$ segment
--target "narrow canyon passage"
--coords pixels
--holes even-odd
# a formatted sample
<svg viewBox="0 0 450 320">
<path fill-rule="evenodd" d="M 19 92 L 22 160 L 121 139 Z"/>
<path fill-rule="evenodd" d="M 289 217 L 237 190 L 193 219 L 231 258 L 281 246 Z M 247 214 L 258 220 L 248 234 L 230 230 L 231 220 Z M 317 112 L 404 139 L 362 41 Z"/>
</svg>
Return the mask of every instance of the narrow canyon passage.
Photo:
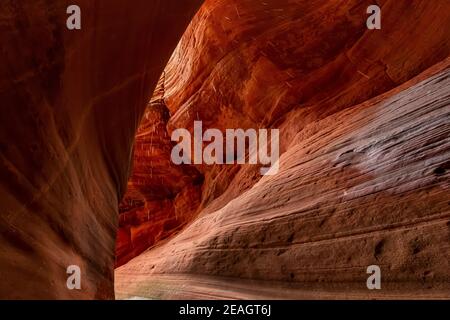
<svg viewBox="0 0 450 320">
<path fill-rule="evenodd" d="M 371 1 L 348 1 L 344 4 L 331 1 L 227 1 L 207 0 L 192 21 L 167 65 L 138 132 L 135 148 L 134 168 L 121 209 L 117 247 L 116 298 L 180 299 L 363 298 L 449 297 L 450 218 L 448 173 L 450 153 L 449 95 L 450 7 L 446 1 L 382 1 L 383 31 L 370 31 L 362 27 L 367 16 L 363 14 Z M 192 134 L 194 121 L 200 121 L 207 127 L 224 131 L 228 128 L 279 128 L 281 154 L 278 174 L 262 178 L 256 165 L 175 165 L 170 161 L 171 133 L 178 128 L 187 128 Z M 383 270 L 383 292 L 369 292 L 366 287 L 368 265 L 381 265 Z"/>
<path fill-rule="evenodd" d="M 36 0 L 32 1 L 2 0 L 0 7 L 0 273 L 0 299 L 241 299 L 450 298 L 450 2 L 446 0 L 204 0 L 76 0 L 83 16 L 80 30 L 67 29 L 67 9 L 71 1 Z M 194 135 L 194 124 L 201 121 L 203 129 L 279 130 L 279 157 L 274 175 L 261 175 L 262 164 L 174 164 L 172 154 L 175 143 L 171 135 L 180 129 Z M 382 273 L 382 290 L 367 290 L 367 266 L 378 266 Z M 369 29 L 367 8 L 375 3 L 382 9 L 381 29 Z M 68 286 L 68 270 L 74 265 L 81 271 L 80 289 Z"/>
</svg>

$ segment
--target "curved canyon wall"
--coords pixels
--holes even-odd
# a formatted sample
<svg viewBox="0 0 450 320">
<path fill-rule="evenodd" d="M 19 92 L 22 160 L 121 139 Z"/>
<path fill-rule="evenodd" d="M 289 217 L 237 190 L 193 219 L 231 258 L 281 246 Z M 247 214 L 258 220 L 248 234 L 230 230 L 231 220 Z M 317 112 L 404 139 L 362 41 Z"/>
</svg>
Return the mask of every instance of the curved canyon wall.
<svg viewBox="0 0 450 320">
<path fill-rule="evenodd" d="M 114 298 L 113 277 L 115 254 L 115 239 L 118 222 L 118 203 L 123 196 L 128 178 L 135 132 L 150 96 L 162 71 L 182 34 L 201 2 L 196 0 L 137 0 L 127 3 L 121 0 L 100 1 L 76 0 L 81 10 L 82 30 L 69 31 L 66 27 L 68 1 L 27 1 L 3 0 L 0 9 L 0 38 L 2 43 L 0 53 L 0 153 L 0 197 L 1 201 L 0 224 L 0 298 L 48 299 L 53 298 Z M 81 268 L 82 290 L 68 290 L 66 268 L 70 265 L 77 265 Z"/>
<path fill-rule="evenodd" d="M 66 27 L 68 1 L 3 1 L 0 10 L 0 109 L 2 113 L 0 131 L 0 298 L 43 299 L 114 299 L 114 265 L 121 266 L 116 272 L 116 297 L 184 298 L 189 297 L 237 298 L 386 297 L 449 297 L 450 225 L 448 169 L 450 154 L 449 100 L 450 6 L 448 0 L 377 1 L 382 8 L 382 30 L 366 29 L 366 9 L 373 1 L 277 0 L 272 1 L 208 0 L 191 21 L 202 0 L 143 0 L 77 1 L 82 13 L 82 29 L 69 31 Z M 170 160 L 171 134 L 175 128 L 192 128 L 194 120 L 202 120 L 204 128 L 279 128 L 281 148 L 280 171 L 275 175 L 262 178 L 257 165 L 175 166 Z M 365 288 L 366 268 L 370 263 L 382 266 L 384 291 L 369 294 Z M 81 266 L 83 290 L 68 290 L 66 268 L 71 265 Z"/>
<path fill-rule="evenodd" d="M 173 146 L 166 128 L 170 115 L 164 100 L 164 77 L 160 80 L 154 95 L 146 109 L 141 125 L 136 136 L 133 160 L 133 168 L 126 194 L 120 205 L 119 225 L 116 248 L 116 266 L 120 266 L 160 241 L 174 234 L 194 218 L 200 204 L 202 176 L 195 167 L 186 165 L 178 166 L 174 165 L 170 159 L 171 151 Z"/>
<path fill-rule="evenodd" d="M 123 239 L 118 241 L 122 264 L 149 246 L 157 246 L 117 270 L 116 290 L 119 297 L 144 296 L 169 298 L 180 297 L 258 297 L 267 290 L 268 298 L 285 293 L 289 297 L 313 297 L 300 290 L 289 291 L 292 284 L 313 285 L 319 293 L 348 290 L 347 296 L 365 291 L 366 267 L 371 264 L 382 265 L 389 294 L 406 296 L 414 290 L 420 295 L 448 296 L 449 226 L 448 159 L 450 155 L 449 122 L 448 57 L 450 53 L 450 4 L 446 1 L 382 1 L 382 30 L 368 30 L 365 25 L 367 17 L 366 10 L 372 1 L 226 1 L 208 0 L 193 20 L 166 67 L 157 96 L 158 107 L 149 104 L 148 113 L 164 109 L 164 125 L 154 129 L 164 141 L 150 144 L 159 150 L 170 143 L 170 133 L 177 128 L 193 129 L 194 120 L 201 120 L 205 128 L 279 128 L 281 149 L 280 172 L 275 176 L 261 178 L 257 167 L 246 165 L 176 167 L 171 165 L 168 152 L 136 159 L 134 163 L 157 161 L 156 169 L 165 180 L 139 179 L 139 175 L 150 175 L 149 170 L 137 169 L 131 181 L 128 201 L 141 200 L 135 208 L 129 209 L 123 204 L 123 220 L 129 214 L 135 220 L 122 223 Z M 171 190 L 158 196 L 158 209 L 151 208 L 153 201 L 143 190 L 161 189 L 162 184 Z M 176 198 L 185 203 L 185 198 L 192 199 L 190 208 L 177 210 Z M 150 126 L 161 115 L 144 118 L 143 127 Z M 230 289 L 233 279 L 239 279 L 234 291 Z M 151 232 L 144 225 L 153 220 Z M 274 290 L 276 281 L 284 290 Z M 244 286 L 244 280 L 257 281 Z M 139 214 L 148 217 L 139 221 Z"/>
</svg>

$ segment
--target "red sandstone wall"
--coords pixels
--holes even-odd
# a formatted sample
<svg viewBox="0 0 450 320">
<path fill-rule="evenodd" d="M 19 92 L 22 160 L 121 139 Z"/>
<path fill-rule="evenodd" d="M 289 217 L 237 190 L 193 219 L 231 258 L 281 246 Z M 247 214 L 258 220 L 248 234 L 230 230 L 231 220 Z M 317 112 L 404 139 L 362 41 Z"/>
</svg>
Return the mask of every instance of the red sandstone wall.
<svg viewBox="0 0 450 320">
<path fill-rule="evenodd" d="M 124 193 L 129 173 L 135 132 L 161 72 L 200 1 L 192 0 L 136 0 L 129 2 L 120 0 L 100 1 L 80 0 L 76 2 L 82 9 L 82 31 L 69 31 L 66 27 L 68 1 L 28 1 L 2 0 L 0 8 L 0 111 L 0 176 L 0 298 L 114 298 L 113 273 L 115 254 L 115 236 L 118 223 L 118 203 Z M 66 286 L 66 267 L 73 264 L 80 265 L 82 272 L 82 291 L 69 291 Z"/>
<path fill-rule="evenodd" d="M 287 152 L 297 133 L 307 126 L 342 110 L 359 104 L 400 85 L 448 56 L 450 51 L 450 7 L 447 1 L 381 1 L 382 13 L 382 30 L 370 31 L 365 26 L 367 16 L 366 9 L 373 1 L 348 1 L 343 4 L 333 1 L 224 1 L 208 0 L 203 6 L 192 22 L 167 65 L 164 77 L 164 100 L 170 116 L 156 134 L 168 145 L 170 132 L 176 128 L 192 128 L 195 120 L 202 120 L 205 128 L 281 128 L 281 152 Z M 196 170 L 204 177 L 201 193 L 201 205 L 196 208 L 174 212 L 173 206 L 148 211 L 154 222 L 150 231 L 139 222 L 125 225 L 124 236 L 119 239 L 119 265 L 157 242 L 156 234 L 170 235 L 171 231 L 178 232 L 180 225 L 191 218 L 195 212 L 211 213 L 221 208 L 250 188 L 260 179 L 258 168 L 253 166 L 196 166 Z M 144 158 L 138 154 L 135 160 L 135 172 L 130 183 L 130 190 L 134 190 L 135 180 L 142 182 L 140 188 L 177 189 L 178 180 L 171 182 L 169 176 L 179 177 L 179 173 L 164 174 L 164 185 L 156 179 L 147 179 L 152 169 L 143 167 L 142 162 L 168 163 L 170 152 Z M 173 220 L 175 216 L 184 218 L 167 230 L 163 222 Z M 142 234 L 150 234 L 133 240 L 133 231 Z M 197 207 L 197 188 L 193 194 L 193 207 Z M 155 121 L 152 117 L 143 121 L 144 127 Z M 168 194 L 163 201 L 170 202 L 174 194 Z M 139 135 L 136 148 L 141 148 Z M 160 226 L 155 228 L 155 220 Z"/>
<path fill-rule="evenodd" d="M 126 5 L 124 1 L 78 1 L 83 13 L 82 31 L 68 31 L 65 27 L 67 1 L 3 1 L 0 11 L 0 109 L 2 113 L 0 129 L 0 298 L 113 298 L 113 269 L 151 246 L 159 245 L 119 269 L 116 274 L 119 297 L 154 294 L 158 297 L 192 297 L 203 284 L 209 297 L 259 297 L 276 292 L 291 297 L 303 296 L 301 290 L 288 291 L 294 283 L 314 285 L 318 298 L 329 288 L 355 296 L 372 297 L 360 292 L 366 264 L 380 264 L 386 271 L 388 294 L 399 296 L 449 297 L 449 212 L 448 207 L 449 111 L 448 61 L 438 65 L 450 54 L 450 8 L 447 0 L 379 1 L 383 11 L 383 31 L 367 31 L 365 10 L 371 1 L 278 0 L 270 1 L 208 0 L 188 29 L 166 68 L 163 101 L 148 101 L 162 71 L 200 1 L 138 0 Z M 255 166 L 175 167 L 169 163 L 169 135 L 174 128 L 191 126 L 196 118 L 207 127 L 223 128 L 280 127 L 282 155 L 279 175 L 261 179 Z M 66 290 L 66 266 L 74 264 L 81 266 L 83 291 Z M 237 290 L 226 289 L 234 280 L 238 282 Z M 128 191 L 118 210 L 129 176 Z M 118 226 L 117 257 L 114 242 Z M 256 281 L 246 288 L 245 280 Z M 136 130 L 145 114 L 136 138 Z"/>
<path fill-rule="evenodd" d="M 300 299 L 450 298 L 449 250 L 450 232 L 449 192 L 450 116 L 450 59 L 445 64 L 438 66 L 391 92 L 309 124 L 299 131 L 280 160 L 280 171 L 277 175 L 264 177 L 255 185 L 218 210 L 200 215 L 186 228 L 170 240 L 136 258 L 116 271 L 116 293 L 119 298 L 142 297 L 165 299 L 222 299 L 226 298 L 257 299 Z M 366 286 L 368 265 L 379 265 L 382 273 L 381 290 L 368 290 Z"/>
<path fill-rule="evenodd" d="M 116 266 L 120 266 L 161 240 L 171 235 L 192 220 L 200 204 L 202 176 L 193 166 L 176 166 L 171 161 L 170 156 L 173 145 L 166 128 L 170 115 L 159 92 L 161 87 L 161 83 L 154 97 L 147 107 L 140 127 L 136 136 L 133 158 L 133 171 L 128 184 L 128 190 L 120 206 L 119 227 L 117 239 Z"/>
</svg>

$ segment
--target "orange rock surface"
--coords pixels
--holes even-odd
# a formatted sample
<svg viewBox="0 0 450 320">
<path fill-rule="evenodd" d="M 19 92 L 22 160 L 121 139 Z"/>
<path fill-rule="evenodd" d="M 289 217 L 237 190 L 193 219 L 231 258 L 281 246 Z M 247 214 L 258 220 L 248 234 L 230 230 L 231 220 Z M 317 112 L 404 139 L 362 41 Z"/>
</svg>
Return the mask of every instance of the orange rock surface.
<svg viewBox="0 0 450 320">
<path fill-rule="evenodd" d="M 450 6 L 447 1 L 382 1 L 382 30 L 369 31 L 365 26 L 367 7 L 372 1 L 348 1 L 344 4 L 331 1 L 225 1 L 207 0 L 187 30 L 165 70 L 165 103 L 171 115 L 167 125 L 169 133 L 176 128 L 192 128 L 194 120 L 202 120 L 206 128 L 281 128 L 281 147 L 280 172 L 275 176 L 261 178 L 256 166 L 195 166 L 203 176 L 200 205 L 190 224 L 153 248 L 116 270 L 116 289 L 118 297 L 183 298 L 336 297 L 413 297 L 449 297 L 449 209 L 448 160 L 450 156 L 448 57 L 450 53 Z M 386 291 L 371 293 L 366 288 L 366 267 L 372 264 L 381 265 Z M 174 214 L 168 209 L 167 218 Z"/>
<path fill-rule="evenodd" d="M 198 0 L 137 0 L 130 2 L 119 0 L 100 1 L 82 0 L 76 1 L 81 8 L 82 30 L 69 31 L 66 27 L 68 1 L 28 1 L 2 0 L 0 8 L 0 111 L 0 198 L 1 202 L 0 223 L 0 298 L 14 299 L 114 298 L 113 278 L 116 232 L 118 224 L 118 204 L 124 193 L 129 174 L 135 132 L 150 96 L 162 71 L 188 23 L 200 4 Z M 81 269 L 82 290 L 68 290 L 66 269 L 71 265 L 78 265 Z"/>
<path fill-rule="evenodd" d="M 252 299 L 265 298 L 450 298 L 449 250 L 450 230 L 450 203 L 448 178 L 450 146 L 450 105 L 450 60 L 445 65 L 446 71 L 399 92 L 391 92 L 308 125 L 295 136 L 289 148 L 280 158 L 280 174 L 263 178 L 251 188 L 220 209 L 210 213 L 203 213 L 178 235 L 134 259 L 116 271 L 116 293 L 118 298 L 248 298 Z M 372 292 L 366 289 L 366 267 L 373 264 L 380 265 L 383 271 L 383 290 Z"/>
<path fill-rule="evenodd" d="M 120 266 L 164 238 L 171 235 L 192 220 L 200 204 L 202 176 L 193 166 L 176 166 L 171 161 L 170 156 L 173 145 L 166 128 L 169 117 L 169 112 L 162 98 L 162 82 L 147 108 L 142 122 L 137 134 L 134 150 L 134 160 L 133 171 L 128 184 L 128 190 L 120 206 L 119 228 L 117 239 L 116 266 Z"/>
<path fill-rule="evenodd" d="M 3 0 L 0 9 L 0 176 L 0 299 L 102 299 L 125 298 L 450 298 L 450 184 L 450 3 L 446 0 L 377 0 L 382 10 L 382 30 L 366 29 L 368 0 L 329 1 L 321 0 L 206 0 L 196 16 L 202 0 L 77 1 L 82 13 L 82 29 L 69 31 L 66 27 L 68 1 L 31 1 Z M 258 165 L 175 166 L 170 160 L 171 134 L 177 127 L 192 130 L 194 120 L 202 120 L 204 128 L 280 128 L 281 157 L 278 175 L 261 177 Z M 382 290 L 368 291 L 366 267 L 374 264 L 382 269 Z M 82 290 L 68 290 L 66 269 L 71 265 L 80 265 Z"/>
</svg>

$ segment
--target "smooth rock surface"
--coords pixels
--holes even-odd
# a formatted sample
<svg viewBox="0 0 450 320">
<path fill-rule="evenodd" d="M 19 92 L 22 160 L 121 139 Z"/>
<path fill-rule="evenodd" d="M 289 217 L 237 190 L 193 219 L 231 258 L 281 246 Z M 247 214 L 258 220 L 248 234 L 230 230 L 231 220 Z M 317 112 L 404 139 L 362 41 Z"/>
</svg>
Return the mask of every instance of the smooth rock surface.
<svg viewBox="0 0 450 320">
<path fill-rule="evenodd" d="M 135 132 L 160 75 L 188 23 L 200 4 L 198 0 L 141 0 L 75 1 L 81 8 L 82 30 L 70 31 L 66 28 L 66 9 L 73 1 L 54 1 L 38 0 L 28 1 L 2 0 L 0 7 L 0 112 L 0 298 L 7 299 L 109 299 L 114 298 L 113 274 L 115 257 L 115 241 L 118 224 L 118 204 L 124 193 L 129 175 Z M 66 268 L 71 265 L 78 265 L 81 269 L 81 290 L 68 290 Z"/>
<path fill-rule="evenodd" d="M 169 112 L 166 128 L 159 132 L 160 136 L 177 128 L 192 128 L 195 120 L 202 120 L 205 128 L 280 128 L 283 159 L 289 156 L 298 161 L 309 161 L 313 154 L 329 162 L 302 167 L 292 161 L 285 165 L 294 167 L 291 178 L 276 178 L 287 174 L 284 167 L 276 177 L 261 180 L 257 166 L 196 166 L 196 170 L 203 176 L 199 207 L 178 213 L 193 224 L 180 233 L 180 223 L 167 228 L 153 224 L 151 234 L 124 250 L 128 259 L 136 255 L 132 248 L 159 245 L 153 234 L 164 234 L 164 244 L 118 270 L 118 291 L 132 295 L 133 278 L 151 272 L 156 278 L 161 274 L 183 273 L 187 282 L 194 274 L 230 276 L 236 279 L 279 280 L 287 282 L 322 281 L 345 281 L 336 275 L 324 275 L 335 268 L 345 270 L 344 279 L 361 281 L 366 275 L 359 269 L 353 273 L 345 268 L 356 268 L 344 260 L 368 261 L 367 257 L 352 257 L 361 247 L 346 250 L 338 240 L 357 229 L 364 241 L 364 231 L 370 234 L 377 224 L 377 219 L 385 220 L 387 229 L 417 218 L 430 210 L 446 217 L 445 192 L 434 199 L 434 193 L 422 196 L 421 185 L 410 184 L 411 201 L 395 207 L 403 196 L 403 177 L 390 177 L 390 168 L 379 168 L 383 173 L 379 176 L 358 172 L 378 161 L 377 154 L 341 145 L 338 135 L 358 141 L 362 135 L 370 136 L 371 122 L 377 121 L 382 128 L 374 139 L 391 139 L 382 130 L 389 127 L 395 141 L 396 130 L 416 130 L 414 121 L 423 121 L 423 134 L 437 134 L 444 142 L 448 136 L 448 129 L 436 128 L 437 132 L 429 133 L 428 114 L 417 114 L 415 119 L 404 117 L 395 108 L 419 108 L 406 104 L 408 88 L 445 69 L 447 61 L 428 69 L 448 57 L 450 52 L 450 4 L 445 1 L 380 1 L 382 12 L 382 30 L 369 31 L 366 27 L 366 9 L 374 1 L 348 1 L 344 2 L 291 0 L 275 1 L 227 1 L 207 0 L 190 25 L 165 69 L 163 101 Z M 298 235 L 301 227 L 300 242 L 315 242 L 322 232 L 330 245 L 334 243 L 340 257 L 329 250 L 295 253 L 298 258 L 261 258 L 259 252 L 246 247 L 255 247 L 267 252 L 265 241 L 278 243 L 281 257 Z M 369 197 L 367 207 L 346 197 L 350 189 L 385 190 L 379 184 L 388 186 L 389 191 L 383 196 Z M 403 163 L 408 151 L 400 143 L 385 142 L 390 161 Z M 409 171 L 432 162 L 433 153 L 421 149 L 412 161 Z M 174 216 L 173 207 L 154 211 L 156 221 L 171 221 Z M 396 105 L 392 112 L 387 109 L 387 99 L 396 94 L 403 98 L 404 105 Z M 321 258 L 336 259 L 326 264 L 325 271 L 316 271 L 315 264 Z M 403 273 L 408 280 L 416 277 L 410 269 L 392 274 L 394 280 Z M 302 212 L 311 206 L 304 219 L 289 217 L 291 211 Z M 283 223 L 264 226 L 276 214 Z M 377 208 L 392 212 L 391 221 L 380 214 Z M 221 222 L 236 225 L 228 231 L 222 231 Z M 147 180 L 142 187 L 151 188 L 160 184 Z M 422 270 L 426 278 L 433 277 L 436 271 Z M 137 223 L 132 227 L 144 234 L 143 224 Z M 376 252 L 389 245 L 380 239 Z M 250 199 L 242 195 L 251 192 L 261 196 Z M 323 224 L 316 227 L 317 215 L 323 219 Z M 329 154 L 327 149 L 334 149 L 343 155 Z M 433 261 L 439 265 L 441 277 L 445 275 L 443 265 Z M 440 97 L 429 96 L 427 102 L 431 103 Z M 448 150 L 439 150 L 443 156 L 449 158 Z M 441 121 L 446 117 L 445 111 L 439 110 Z M 328 230 L 326 216 L 333 216 Z M 205 224 L 194 231 L 192 225 Z M 355 111 L 347 115 L 344 111 L 350 108 Z M 395 241 L 409 241 L 406 236 Z M 192 204 L 199 202 L 196 193 Z M 392 113 L 389 118 L 382 117 L 385 113 Z M 263 181 L 271 181 L 258 188 Z M 434 179 L 429 186 L 439 183 Z M 177 240 L 170 241 L 171 233 Z M 362 162 L 360 166 L 350 164 Z"/>
<path fill-rule="evenodd" d="M 202 214 L 178 235 L 134 259 L 116 271 L 116 290 L 118 298 L 136 296 L 156 298 L 335 298 L 450 298 L 450 186 L 449 181 L 450 159 L 450 60 L 394 91 L 307 125 L 296 134 L 286 152 L 281 157 L 279 174 L 263 178 L 251 188 L 217 211 Z M 382 272 L 382 290 L 371 292 L 366 289 L 366 268 L 370 265 L 380 265 Z M 447 69 L 434 76 L 430 76 L 442 67 Z M 250 282 L 237 279 L 255 280 Z M 412 85 L 423 78 L 427 79 Z"/>
</svg>

